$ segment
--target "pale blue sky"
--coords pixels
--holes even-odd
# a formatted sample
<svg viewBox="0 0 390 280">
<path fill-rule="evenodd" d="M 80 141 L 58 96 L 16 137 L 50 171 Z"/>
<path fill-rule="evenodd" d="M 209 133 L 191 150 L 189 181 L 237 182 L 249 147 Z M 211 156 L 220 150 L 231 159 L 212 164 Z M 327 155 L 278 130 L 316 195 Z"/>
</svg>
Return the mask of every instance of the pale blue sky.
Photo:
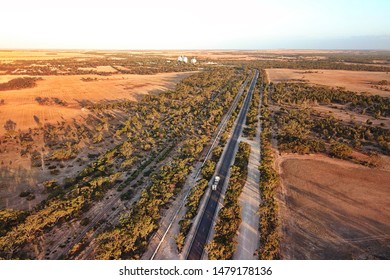
<svg viewBox="0 0 390 280">
<path fill-rule="evenodd" d="M 276 48 L 375 49 L 390 49 L 390 0 L 290 0 L 257 0 L 223 1 L 201 0 L 194 1 L 162 0 L 144 0 L 140 1 L 120 0 L 33 0 L 3 0 L 0 7 L 0 48 L 63 48 L 86 49 L 257 49 Z"/>
</svg>

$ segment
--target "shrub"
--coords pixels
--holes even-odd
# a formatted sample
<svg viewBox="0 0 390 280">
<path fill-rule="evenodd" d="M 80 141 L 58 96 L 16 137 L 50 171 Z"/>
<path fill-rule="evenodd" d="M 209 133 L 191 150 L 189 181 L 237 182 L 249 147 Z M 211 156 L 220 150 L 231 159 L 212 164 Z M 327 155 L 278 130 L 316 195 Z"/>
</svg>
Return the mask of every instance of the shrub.
<svg viewBox="0 0 390 280">
<path fill-rule="evenodd" d="M 336 157 L 343 159 L 346 159 L 350 157 L 352 153 L 352 149 L 347 145 L 343 143 L 335 142 L 336 143 L 332 143 L 330 147 L 330 155 Z"/>
</svg>

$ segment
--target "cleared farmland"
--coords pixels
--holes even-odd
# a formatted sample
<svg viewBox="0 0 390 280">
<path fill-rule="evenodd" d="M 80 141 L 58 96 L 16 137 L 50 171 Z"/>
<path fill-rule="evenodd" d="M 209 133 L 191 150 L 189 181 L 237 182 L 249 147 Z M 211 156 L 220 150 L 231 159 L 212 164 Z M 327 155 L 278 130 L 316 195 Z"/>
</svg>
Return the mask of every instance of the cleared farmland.
<svg viewBox="0 0 390 280">
<path fill-rule="evenodd" d="M 331 159 L 321 156 L 301 156 L 287 155 L 279 158 L 279 164 L 282 180 L 281 210 L 282 222 L 281 255 L 283 259 L 376 259 L 389 258 L 390 220 L 388 199 L 390 192 L 388 185 L 390 178 L 390 172 L 386 163 L 381 169 L 374 169 L 354 164 L 341 160 Z M 383 158 L 385 163 L 389 161 L 388 157 Z"/>
<path fill-rule="evenodd" d="M 64 58 L 90 57 L 91 55 L 80 52 L 62 51 L 52 51 L 54 50 L 46 51 L 36 51 L 30 50 L 32 51 L 23 50 L 17 51 L 19 50 L 11 50 L 9 51 L 0 51 L 0 61 L 6 61 L 10 62 L 20 60 L 48 60 Z"/>
<path fill-rule="evenodd" d="M 119 100 L 123 99 L 127 100 L 136 101 L 139 95 L 158 92 L 174 88 L 176 83 L 191 73 L 186 73 L 165 73 L 153 75 L 117 75 L 106 77 L 95 75 L 45 76 L 42 81 L 37 81 L 37 87 L 19 90 L 10 90 L 1 92 L 0 99 L 4 100 L 4 105 L 1 105 L 0 112 L 0 135 L 5 134 L 4 123 L 10 119 L 16 123 L 16 128 L 23 130 L 31 128 L 38 127 L 39 122 L 44 123 L 54 123 L 58 121 L 67 120 L 89 113 L 83 107 L 93 102 Z M 19 76 L 3 76 L 2 81 L 3 83 Z M 48 102 L 38 102 L 41 100 L 48 100 Z M 54 98 L 57 102 L 52 102 Z"/>
<path fill-rule="evenodd" d="M 336 87 L 343 87 L 349 90 L 359 92 L 366 92 L 388 97 L 390 96 L 390 92 L 383 89 L 388 87 L 383 87 L 382 89 L 376 88 L 377 83 L 384 80 L 389 82 L 390 78 L 390 74 L 387 72 L 352 71 L 342 70 L 308 70 L 286 69 L 266 69 L 270 81 L 275 83 L 296 80 L 303 81 L 315 84 Z"/>
</svg>

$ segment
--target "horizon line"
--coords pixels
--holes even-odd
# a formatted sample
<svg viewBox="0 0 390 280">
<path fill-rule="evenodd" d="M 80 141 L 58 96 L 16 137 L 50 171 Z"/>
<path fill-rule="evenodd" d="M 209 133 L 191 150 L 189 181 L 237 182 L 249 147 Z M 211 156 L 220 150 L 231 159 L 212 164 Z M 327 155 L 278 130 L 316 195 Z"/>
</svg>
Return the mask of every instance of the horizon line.
<svg viewBox="0 0 390 280">
<path fill-rule="evenodd" d="M 354 49 L 348 48 L 247 48 L 249 49 L 241 48 L 243 49 L 237 48 L 198 48 L 190 49 L 192 48 L 174 49 L 170 49 L 160 48 L 162 49 L 154 48 L 147 48 L 143 49 L 139 48 L 135 49 L 109 48 L 103 49 L 105 48 L 1 48 L 0 46 L 0 51 L 55 51 L 116 51 L 278 51 L 282 50 L 291 51 L 390 51 L 390 48 L 358 48 Z"/>
</svg>

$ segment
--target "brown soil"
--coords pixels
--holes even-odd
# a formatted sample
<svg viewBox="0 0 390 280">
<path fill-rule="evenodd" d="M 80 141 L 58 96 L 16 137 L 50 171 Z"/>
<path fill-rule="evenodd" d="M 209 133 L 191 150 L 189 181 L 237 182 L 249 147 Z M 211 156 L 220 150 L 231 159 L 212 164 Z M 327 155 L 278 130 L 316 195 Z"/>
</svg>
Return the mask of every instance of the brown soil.
<svg viewBox="0 0 390 280">
<path fill-rule="evenodd" d="M 283 259 L 390 259 L 390 205 L 388 199 L 390 195 L 390 180 L 389 157 L 382 157 L 384 163 L 381 168 L 374 169 L 365 167 L 348 162 L 317 155 L 304 156 L 292 155 L 283 155 L 276 161 L 281 172 L 282 184 L 280 193 L 281 236 L 281 255 Z"/>
<path fill-rule="evenodd" d="M 343 87 L 347 90 L 358 92 L 366 92 L 388 97 L 390 96 L 390 92 L 374 88 L 372 86 L 382 80 L 390 80 L 390 73 L 386 72 L 353 71 L 341 70 L 307 70 L 285 69 L 267 69 L 267 72 L 269 80 L 275 83 L 292 80 L 302 80 L 314 84 L 336 87 Z"/>
</svg>

